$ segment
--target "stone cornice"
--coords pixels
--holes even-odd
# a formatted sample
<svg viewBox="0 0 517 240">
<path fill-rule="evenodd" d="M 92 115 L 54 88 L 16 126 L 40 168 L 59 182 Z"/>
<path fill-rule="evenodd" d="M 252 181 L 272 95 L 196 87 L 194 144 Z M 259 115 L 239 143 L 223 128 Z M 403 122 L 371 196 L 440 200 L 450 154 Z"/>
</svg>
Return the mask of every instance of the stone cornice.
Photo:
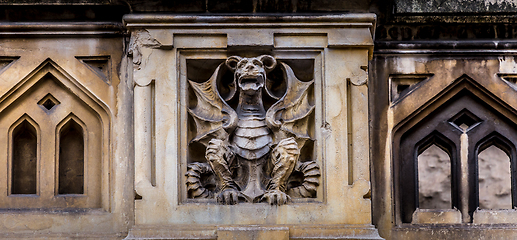
<svg viewBox="0 0 517 240">
<path fill-rule="evenodd" d="M 312 27 L 339 27 L 343 26 L 354 27 L 373 27 L 376 20 L 375 14 L 367 13 L 362 14 L 354 14 L 310 15 L 182 15 L 160 14 L 128 14 L 123 17 L 124 24 L 129 28 L 149 27 L 172 28 L 206 27 L 208 23 L 213 28 L 222 28 L 227 27 L 238 28 L 261 27 L 268 27 L 272 28 L 287 27 L 303 28 Z"/>
<path fill-rule="evenodd" d="M 124 32 L 124 28 L 121 23 L 113 22 L 62 22 L 58 23 L 48 22 L 18 22 L 14 23 L 10 22 L 0 23 L 0 37 L 19 37 L 42 36 L 79 36 L 83 37 L 92 36 L 99 36 L 122 35 Z"/>
</svg>

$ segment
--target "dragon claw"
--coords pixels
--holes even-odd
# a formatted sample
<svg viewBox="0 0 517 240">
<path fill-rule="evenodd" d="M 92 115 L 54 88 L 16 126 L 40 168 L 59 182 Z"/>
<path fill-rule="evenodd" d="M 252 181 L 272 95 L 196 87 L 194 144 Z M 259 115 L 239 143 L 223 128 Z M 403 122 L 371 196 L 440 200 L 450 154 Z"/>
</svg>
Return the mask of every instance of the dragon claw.
<svg viewBox="0 0 517 240">
<path fill-rule="evenodd" d="M 260 202 L 264 201 L 271 205 L 277 205 L 279 206 L 287 204 L 291 199 L 291 197 L 285 193 L 279 190 L 269 190 L 264 194 L 260 200 Z"/>
<path fill-rule="evenodd" d="M 229 188 L 231 189 L 226 189 L 217 195 L 217 202 L 221 204 L 228 205 L 234 205 L 238 203 L 238 200 L 240 193 L 239 191 Z"/>
</svg>

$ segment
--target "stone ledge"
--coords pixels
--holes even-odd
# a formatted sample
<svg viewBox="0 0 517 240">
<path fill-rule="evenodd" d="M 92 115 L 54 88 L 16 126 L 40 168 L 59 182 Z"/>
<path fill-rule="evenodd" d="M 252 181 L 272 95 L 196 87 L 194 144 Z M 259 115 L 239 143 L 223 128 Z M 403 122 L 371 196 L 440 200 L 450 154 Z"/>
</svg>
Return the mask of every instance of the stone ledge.
<svg viewBox="0 0 517 240">
<path fill-rule="evenodd" d="M 458 224 L 462 222 L 462 216 L 460 211 L 456 209 L 417 209 L 413 214 L 413 224 Z"/>
<path fill-rule="evenodd" d="M 113 239 L 113 240 L 125 238 L 123 237 L 127 235 L 127 232 L 100 233 L 95 233 L 91 232 L 85 233 L 62 233 L 56 232 L 48 233 L 50 232 L 44 233 L 37 233 L 30 231 L 31 232 L 4 233 L 0 234 L 0 239 L 7 239 L 14 240 L 21 239 L 19 240 L 26 239 L 93 239 L 103 239 L 108 240 Z"/>
<path fill-rule="evenodd" d="M 296 239 L 300 240 L 323 239 L 367 239 L 378 240 L 382 239 L 373 225 L 229 225 L 225 226 L 209 225 L 163 225 L 159 226 L 155 225 L 136 225 L 130 231 L 126 239 L 240 239 Z M 242 238 L 244 236 L 249 238 Z"/>
<path fill-rule="evenodd" d="M 392 239 L 422 239 L 431 240 L 454 239 L 517 239 L 517 227 L 513 224 L 488 224 L 484 225 L 468 224 L 430 224 L 428 225 L 405 225 L 392 228 Z"/>
<path fill-rule="evenodd" d="M 503 224 L 507 223 L 508 224 L 515 223 L 515 221 L 517 214 L 517 210 L 515 209 L 488 210 L 485 210 L 479 209 L 474 212 L 473 217 L 473 223 L 476 224 Z"/>
</svg>

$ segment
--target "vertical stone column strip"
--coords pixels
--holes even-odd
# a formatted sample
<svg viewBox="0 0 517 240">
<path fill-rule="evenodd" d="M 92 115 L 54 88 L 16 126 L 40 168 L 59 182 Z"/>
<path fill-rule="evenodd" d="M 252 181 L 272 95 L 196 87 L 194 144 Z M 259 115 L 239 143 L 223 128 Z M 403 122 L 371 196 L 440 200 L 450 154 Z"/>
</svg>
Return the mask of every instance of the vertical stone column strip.
<svg viewBox="0 0 517 240">
<path fill-rule="evenodd" d="M 324 118 L 327 124 L 327 129 L 330 129 L 330 133 L 326 140 L 326 148 L 334 150 L 331 152 L 327 152 L 326 159 L 335 159 L 335 162 L 328 160 L 333 165 L 327 168 L 325 174 L 329 183 L 339 185 L 346 185 L 349 183 L 342 180 L 350 179 L 340 177 L 349 173 L 348 167 L 350 162 L 348 158 L 349 154 L 348 129 L 347 131 L 348 122 L 347 99 L 346 69 L 341 58 L 348 51 L 341 49 L 328 49 L 325 53 L 326 70 L 325 74 L 324 93 L 326 99 L 332 99 L 332 104 L 324 103 L 326 116 Z M 328 189 L 328 199 L 338 199 L 347 198 L 344 196 L 333 196 L 336 189 Z M 343 192 L 338 193 L 343 195 Z"/>
<path fill-rule="evenodd" d="M 347 158 L 348 160 L 348 182 L 351 186 L 355 181 L 361 179 L 369 181 L 369 141 L 368 128 L 369 124 L 368 117 L 368 88 L 367 84 L 368 74 L 367 70 L 368 66 L 368 60 L 372 56 L 368 53 L 373 51 L 373 42 L 371 39 L 369 30 L 365 28 L 360 29 L 341 29 L 329 32 L 328 39 L 329 48 L 334 49 L 346 49 L 347 51 L 342 56 L 347 56 L 347 58 L 332 59 L 339 65 L 338 69 L 344 70 L 335 76 L 342 79 L 347 83 L 342 85 L 347 88 L 342 94 L 346 97 L 343 102 L 345 104 L 347 131 L 348 137 L 346 141 L 348 148 Z M 360 47 L 357 49 L 347 49 L 351 46 Z"/>
<path fill-rule="evenodd" d="M 134 90 L 134 116 L 135 122 L 134 126 L 135 142 L 135 170 L 135 187 L 138 194 L 142 194 L 138 189 L 142 187 L 150 187 L 151 183 L 152 139 L 151 128 L 152 130 L 152 90 L 150 85 L 143 86 L 135 85 Z"/>
<path fill-rule="evenodd" d="M 351 178 L 353 183 L 359 179 L 363 179 L 369 181 L 369 138 L 369 128 L 368 113 L 367 109 L 368 103 L 368 89 L 366 84 L 356 85 L 352 82 L 349 86 L 349 99 L 352 99 L 349 104 L 350 114 L 349 134 L 351 143 L 349 144 L 350 150 L 350 154 L 349 158 L 352 159 L 352 164 L 351 168 L 353 169 Z"/>
<path fill-rule="evenodd" d="M 154 49 L 166 48 L 171 50 L 172 46 L 172 36 L 160 32 L 144 30 L 137 30 L 132 33 L 129 53 L 132 57 L 133 61 L 134 101 L 134 112 L 135 162 L 135 190 L 141 197 L 144 190 L 152 187 L 153 145 L 153 108 L 152 83 L 154 79 L 154 73 L 150 72 L 146 66 L 154 63 L 149 63 L 149 59 Z M 168 43 L 164 45 L 154 38 L 156 37 Z M 152 32 L 156 36 L 151 36 Z"/>
<path fill-rule="evenodd" d="M 469 150 L 468 141 L 468 136 L 465 130 L 460 137 L 460 175 L 461 173 L 460 182 L 460 205 L 462 216 L 463 223 L 470 223 L 469 206 L 469 178 L 468 153 L 469 155 L 468 148 Z"/>
<path fill-rule="evenodd" d="M 349 179 L 352 183 L 360 179 L 370 181 L 369 172 L 369 138 L 368 85 L 367 86 L 368 74 L 367 69 L 369 60 L 368 49 L 355 50 L 350 53 L 356 61 L 353 64 L 345 60 L 344 63 L 348 69 L 347 81 L 349 82 L 348 97 L 350 100 L 347 107 L 349 110 L 349 120 L 348 131 L 350 143 L 349 146 L 350 150 L 349 159 L 351 159 L 351 169 Z M 369 43 L 363 43 L 364 46 Z"/>
</svg>

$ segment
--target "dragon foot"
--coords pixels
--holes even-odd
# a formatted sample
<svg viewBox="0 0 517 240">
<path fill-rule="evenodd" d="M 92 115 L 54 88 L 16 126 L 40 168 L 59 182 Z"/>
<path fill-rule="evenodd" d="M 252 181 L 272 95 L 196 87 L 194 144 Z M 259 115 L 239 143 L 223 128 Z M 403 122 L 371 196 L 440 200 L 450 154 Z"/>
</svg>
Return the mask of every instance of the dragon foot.
<svg viewBox="0 0 517 240">
<path fill-rule="evenodd" d="M 271 205 L 276 205 L 280 206 L 286 204 L 291 200 L 290 196 L 283 192 L 279 190 L 268 190 L 262 197 L 260 200 L 260 202 L 266 202 L 270 204 Z"/>
<path fill-rule="evenodd" d="M 230 189 L 226 189 L 219 193 L 216 197 L 217 201 L 219 204 L 228 205 L 234 205 L 239 203 L 239 199 L 244 199 L 245 201 L 249 200 L 239 191 L 235 189 L 229 188 Z"/>
</svg>

